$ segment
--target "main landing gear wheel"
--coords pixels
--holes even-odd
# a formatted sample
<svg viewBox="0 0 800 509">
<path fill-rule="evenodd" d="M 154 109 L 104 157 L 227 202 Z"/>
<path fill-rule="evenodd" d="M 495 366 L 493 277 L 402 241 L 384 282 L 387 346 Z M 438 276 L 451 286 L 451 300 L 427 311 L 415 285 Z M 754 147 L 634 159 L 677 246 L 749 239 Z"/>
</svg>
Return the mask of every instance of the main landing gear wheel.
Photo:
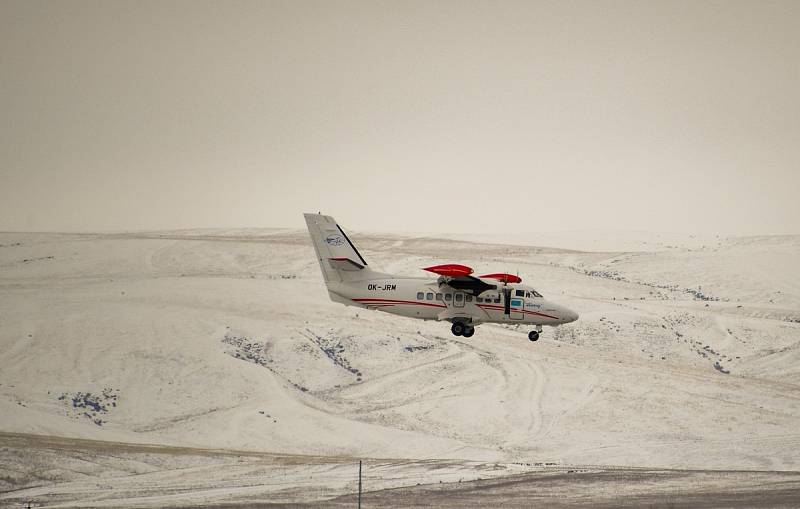
<svg viewBox="0 0 800 509">
<path fill-rule="evenodd" d="M 530 341 L 534 342 L 538 340 L 539 338 L 539 332 L 538 332 L 534 330 L 534 331 L 529 332 L 528 337 Z"/>
<path fill-rule="evenodd" d="M 463 333 L 463 337 L 468 338 L 472 336 L 473 336 L 475 328 L 471 326 L 467 327 L 466 327 Z"/>
<path fill-rule="evenodd" d="M 451 330 L 452 334 L 456 336 L 460 336 L 465 335 L 466 328 L 464 324 L 459 322 L 457 322 L 452 324 Z"/>
</svg>

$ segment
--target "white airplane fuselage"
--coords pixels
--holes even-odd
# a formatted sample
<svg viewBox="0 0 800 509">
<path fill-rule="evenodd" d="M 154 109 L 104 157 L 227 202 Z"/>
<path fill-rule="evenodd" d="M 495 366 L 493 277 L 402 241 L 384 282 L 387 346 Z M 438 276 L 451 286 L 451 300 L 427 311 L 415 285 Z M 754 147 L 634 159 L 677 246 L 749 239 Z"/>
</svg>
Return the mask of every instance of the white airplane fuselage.
<svg viewBox="0 0 800 509">
<path fill-rule="evenodd" d="M 402 316 L 430 320 L 449 320 L 467 317 L 472 324 L 492 322 L 497 323 L 515 323 L 537 325 L 558 325 L 571 322 L 579 318 L 575 312 L 551 302 L 542 297 L 534 297 L 530 286 L 511 282 L 507 286 L 512 292 L 509 313 L 506 314 L 502 284 L 498 285 L 498 290 L 486 291 L 477 296 L 470 295 L 463 291 L 440 287 L 437 279 L 389 277 L 352 282 L 327 284 L 331 299 L 346 305 L 378 310 Z M 515 295 L 518 290 L 527 293 L 528 297 Z"/>
</svg>

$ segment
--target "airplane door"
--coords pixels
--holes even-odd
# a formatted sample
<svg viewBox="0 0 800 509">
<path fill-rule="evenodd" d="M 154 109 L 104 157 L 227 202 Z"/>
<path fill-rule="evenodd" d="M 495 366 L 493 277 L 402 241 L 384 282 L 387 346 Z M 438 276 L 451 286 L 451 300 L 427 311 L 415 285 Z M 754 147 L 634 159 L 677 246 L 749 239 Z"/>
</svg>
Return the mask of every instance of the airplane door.
<svg viewBox="0 0 800 509">
<path fill-rule="evenodd" d="M 464 306 L 465 299 L 464 298 L 464 292 L 455 292 L 454 296 L 454 300 L 453 303 L 454 307 L 459 307 L 463 308 Z"/>
<path fill-rule="evenodd" d="M 510 303 L 510 319 L 515 320 L 520 320 L 524 318 L 524 312 L 523 314 L 524 306 L 524 300 L 521 298 L 511 298 Z"/>
</svg>

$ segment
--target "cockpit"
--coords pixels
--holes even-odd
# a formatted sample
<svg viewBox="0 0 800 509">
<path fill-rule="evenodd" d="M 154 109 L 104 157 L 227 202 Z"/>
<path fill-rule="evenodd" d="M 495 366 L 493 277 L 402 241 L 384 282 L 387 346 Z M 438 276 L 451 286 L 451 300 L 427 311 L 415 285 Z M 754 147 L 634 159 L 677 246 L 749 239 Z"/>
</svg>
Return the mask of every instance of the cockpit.
<svg viewBox="0 0 800 509">
<path fill-rule="evenodd" d="M 534 289 L 528 289 L 526 290 L 518 289 L 514 291 L 516 297 L 520 297 L 533 298 L 533 297 L 540 298 L 544 297 Z"/>
</svg>

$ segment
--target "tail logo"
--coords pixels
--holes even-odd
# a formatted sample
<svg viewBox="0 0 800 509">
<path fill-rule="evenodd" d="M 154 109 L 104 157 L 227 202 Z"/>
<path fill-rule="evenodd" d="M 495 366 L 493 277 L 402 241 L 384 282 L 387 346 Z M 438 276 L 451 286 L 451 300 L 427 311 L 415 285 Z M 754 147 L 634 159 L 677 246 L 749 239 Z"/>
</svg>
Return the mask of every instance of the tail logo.
<svg viewBox="0 0 800 509">
<path fill-rule="evenodd" d="M 334 246 L 340 246 L 344 244 L 344 239 L 339 235 L 329 235 L 325 240 L 327 244 Z"/>
</svg>

